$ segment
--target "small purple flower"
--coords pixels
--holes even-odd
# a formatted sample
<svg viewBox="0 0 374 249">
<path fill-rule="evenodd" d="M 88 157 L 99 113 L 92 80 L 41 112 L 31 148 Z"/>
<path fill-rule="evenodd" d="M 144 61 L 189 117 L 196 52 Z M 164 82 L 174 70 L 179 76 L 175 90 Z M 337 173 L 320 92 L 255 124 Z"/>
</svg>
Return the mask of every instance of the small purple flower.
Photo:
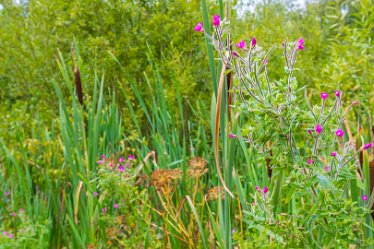
<svg viewBox="0 0 374 249">
<path fill-rule="evenodd" d="M 262 64 L 267 65 L 268 65 L 268 58 L 264 59 L 266 60 L 263 60 Z"/>
<path fill-rule="evenodd" d="M 119 171 L 122 172 L 124 171 L 124 168 L 121 164 L 119 167 Z"/>
<path fill-rule="evenodd" d="M 257 42 L 256 38 L 254 36 L 251 40 L 251 46 L 252 48 L 256 46 Z"/>
<path fill-rule="evenodd" d="M 5 197 L 7 197 L 11 194 L 7 191 L 4 193 Z"/>
<path fill-rule="evenodd" d="M 8 236 L 11 240 L 14 236 L 12 233 L 9 233 Z"/>
<path fill-rule="evenodd" d="M 231 133 L 229 134 L 229 138 L 231 138 L 231 139 L 236 137 L 236 135 Z"/>
<path fill-rule="evenodd" d="M 266 194 L 268 192 L 268 188 L 265 186 L 263 189 L 263 193 Z"/>
<path fill-rule="evenodd" d="M 5 236 L 9 236 L 8 235 L 7 231 L 3 231 L 3 233 L 1 233 Z"/>
<path fill-rule="evenodd" d="M 297 43 L 297 49 L 300 50 L 304 50 L 304 42 L 303 38 L 299 38 L 299 39 Z"/>
<path fill-rule="evenodd" d="M 119 205 L 118 207 L 118 204 L 114 204 L 113 207 L 114 209 L 118 209 Z"/>
<path fill-rule="evenodd" d="M 341 97 L 341 92 L 338 90 L 335 91 L 335 96 L 339 98 Z"/>
<path fill-rule="evenodd" d="M 309 129 L 306 131 L 311 135 L 312 135 L 312 131 L 313 130 Z"/>
<path fill-rule="evenodd" d="M 16 213 L 15 212 L 11 212 L 11 216 L 14 217 L 16 216 Z"/>
<path fill-rule="evenodd" d="M 240 40 L 242 41 L 238 41 L 240 42 L 235 45 L 240 49 L 244 49 L 246 46 L 246 44 L 244 40 Z"/>
<path fill-rule="evenodd" d="M 341 137 L 345 136 L 344 135 L 344 131 L 342 129 L 338 129 L 337 131 L 336 129 L 336 136 Z"/>
<path fill-rule="evenodd" d="M 101 160 L 97 161 L 97 165 L 98 163 L 99 165 L 103 163 L 103 162 L 104 161 Z"/>
<path fill-rule="evenodd" d="M 107 211 L 107 208 L 105 207 L 103 209 L 102 207 L 102 212 L 104 215 Z"/>
<path fill-rule="evenodd" d="M 194 28 L 195 31 L 198 32 L 203 32 L 203 26 L 201 22 L 199 22 Z"/>
<path fill-rule="evenodd" d="M 232 55 L 236 57 L 240 56 L 239 55 L 236 51 L 232 51 Z"/>
<path fill-rule="evenodd" d="M 259 188 L 261 187 L 257 186 L 255 187 L 256 191 L 259 191 L 261 189 Z"/>
<path fill-rule="evenodd" d="M 368 196 L 367 195 L 363 195 L 362 198 L 362 200 L 366 202 L 368 200 Z"/>
<path fill-rule="evenodd" d="M 319 134 L 321 133 L 323 128 L 322 127 L 320 124 L 317 124 L 315 128 L 316 133 Z"/>
<path fill-rule="evenodd" d="M 337 152 L 331 152 L 330 156 L 331 155 L 333 157 L 335 157 L 337 154 Z"/>
<path fill-rule="evenodd" d="M 119 160 L 120 163 L 124 162 L 124 158 L 122 157 L 120 157 Z"/>
<path fill-rule="evenodd" d="M 129 155 L 128 158 L 129 161 L 135 160 L 133 159 L 135 158 L 134 155 Z"/>
<path fill-rule="evenodd" d="M 309 165 L 313 164 L 314 160 L 313 162 L 313 159 L 308 159 L 307 162 Z"/>
<path fill-rule="evenodd" d="M 162 238 L 162 234 L 160 233 L 158 233 L 158 239 L 161 240 Z"/>
<path fill-rule="evenodd" d="M 101 159 L 104 160 L 105 159 L 105 155 L 101 155 Z"/>
<path fill-rule="evenodd" d="M 218 15 L 214 15 L 213 20 L 213 25 L 216 26 L 220 26 L 220 16 Z"/>
<path fill-rule="evenodd" d="M 363 146 L 363 150 L 366 150 L 372 147 L 373 145 L 373 143 L 367 143 L 369 144 L 364 144 Z"/>
<path fill-rule="evenodd" d="M 325 166 L 324 169 L 327 173 L 329 170 L 329 166 Z"/>
<path fill-rule="evenodd" d="M 94 197 L 97 197 L 98 195 L 98 193 L 96 191 L 93 193 Z"/>
<path fill-rule="evenodd" d="M 320 95 L 323 100 L 327 99 L 328 95 L 328 93 L 324 92 L 323 91 Z"/>
</svg>

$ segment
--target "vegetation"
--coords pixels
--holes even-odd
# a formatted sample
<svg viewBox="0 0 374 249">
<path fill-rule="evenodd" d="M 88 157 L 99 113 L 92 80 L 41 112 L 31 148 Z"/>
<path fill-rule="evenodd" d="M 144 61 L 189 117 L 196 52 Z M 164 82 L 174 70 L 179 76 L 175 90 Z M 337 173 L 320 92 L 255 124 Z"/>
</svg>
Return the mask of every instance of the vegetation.
<svg viewBox="0 0 374 249">
<path fill-rule="evenodd" d="M 306 8 L 295 7 L 291 1 L 266 1 L 251 6 L 243 15 L 235 11 L 245 6 L 245 1 L 146 1 L 94 0 L 88 1 L 34 0 L 18 3 L 10 1 L 1 1 L 0 20 L 0 111 L 4 120 L 0 125 L 0 248 L 352 248 L 372 248 L 374 243 L 373 217 L 374 197 L 374 129 L 373 125 L 374 93 L 373 75 L 369 72 L 373 64 L 374 4 L 369 0 L 336 1 L 324 0 L 307 4 Z"/>
</svg>

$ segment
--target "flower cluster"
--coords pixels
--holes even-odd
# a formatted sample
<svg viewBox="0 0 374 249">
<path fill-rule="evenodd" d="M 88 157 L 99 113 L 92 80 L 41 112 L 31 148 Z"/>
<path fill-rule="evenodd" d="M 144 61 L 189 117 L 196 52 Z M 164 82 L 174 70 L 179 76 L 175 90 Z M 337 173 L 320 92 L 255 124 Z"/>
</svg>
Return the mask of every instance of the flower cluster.
<svg viewBox="0 0 374 249">
<path fill-rule="evenodd" d="M 117 169 L 121 172 L 123 172 L 127 166 L 128 168 L 132 162 L 135 158 L 134 155 L 128 155 L 127 159 L 126 161 L 124 157 L 119 157 L 117 161 L 115 158 L 107 157 L 105 155 L 101 155 L 101 159 L 97 161 L 98 165 L 104 165 L 108 167 L 113 169 Z"/>
</svg>

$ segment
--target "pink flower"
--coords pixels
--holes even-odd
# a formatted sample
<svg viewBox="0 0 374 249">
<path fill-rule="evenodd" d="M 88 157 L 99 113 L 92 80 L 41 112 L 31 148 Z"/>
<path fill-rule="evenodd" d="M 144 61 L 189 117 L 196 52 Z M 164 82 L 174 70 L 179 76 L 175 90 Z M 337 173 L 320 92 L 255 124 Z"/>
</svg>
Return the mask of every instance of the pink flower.
<svg viewBox="0 0 374 249">
<path fill-rule="evenodd" d="M 114 204 L 113 207 L 114 209 L 118 209 L 119 205 L 118 207 L 118 204 Z"/>
<path fill-rule="evenodd" d="M 328 93 L 324 92 L 323 91 L 320 95 L 323 100 L 327 99 L 328 95 Z"/>
<path fill-rule="evenodd" d="M 119 171 L 122 172 L 124 171 L 124 168 L 121 164 L 119 167 Z"/>
<path fill-rule="evenodd" d="M 103 209 L 102 207 L 102 212 L 104 215 L 107 211 L 107 208 L 105 207 Z"/>
<path fill-rule="evenodd" d="M 195 31 L 198 32 L 203 32 L 204 28 L 203 30 L 203 26 L 201 22 L 199 22 L 194 28 Z"/>
<path fill-rule="evenodd" d="M 363 195 L 362 198 L 362 200 L 366 202 L 368 200 L 368 196 L 367 195 Z"/>
<path fill-rule="evenodd" d="M 312 135 L 312 131 L 313 130 L 309 129 L 306 131 L 311 135 Z"/>
<path fill-rule="evenodd" d="M 9 233 L 8 236 L 11 240 L 14 236 L 12 233 Z"/>
<path fill-rule="evenodd" d="M 99 193 L 95 192 L 93 193 L 94 197 L 97 197 L 99 195 L 97 194 Z"/>
<path fill-rule="evenodd" d="M 268 65 L 268 58 L 266 58 L 262 63 L 262 64 L 267 65 Z"/>
<path fill-rule="evenodd" d="M 255 187 L 256 191 L 259 191 L 261 189 L 259 188 L 261 187 L 257 186 Z"/>
<path fill-rule="evenodd" d="M 213 20 L 213 25 L 215 26 L 219 26 L 220 24 L 220 16 L 218 15 L 214 15 Z"/>
<path fill-rule="evenodd" d="M 120 163 L 124 162 L 124 158 L 122 157 L 120 157 L 119 160 Z"/>
<path fill-rule="evenodd" d="M 257 43 L 257 41 L 255 37 L 254 36 L 251 40 L 251 47 L 255 47 Z"/>
<path fill-rule="evenodd" d="M 6 236 L 8 235 L 7 231 L 3 231 L 3 235 Z"/>
<path fill-rule="evenodd" d="M 303 38 L 300 38 L 297 43 L 297 49 L 299 50 L 303 50 L 304 48 L 304 42 Z"/>
<path fill-rule="evenodd" d="M 105 159 L 105 155 L 101 155 L 101 159 Z"/>
<path fill-rule="evenodd" d="M 231 139 L 236 137 L 236 135 L 231 133 L 229 134 L 229 138 L 231 138 Z"/>
<path fill-rule="evenodd" d="M 22 213 L 20 214 L 24 213 L 24 209 L 20 208 L 22 209 L 19 209 L 19 213 Z"/>
<path fill-rule="evenodd" d="M 109 164 L 110 167 L 114 167 L 114 164 L 112 163 Z"/>
<path fill-rule="evenodd" d="M 313 164 L 314 160 L 313 162 L 313 159 L 308 159 L 307 162 L 309 165 Z"/>
<path fill-rule="evenodd" d="M 317 124 L 315 128 L 316 133 L 319 134 L 321 133 L 323 128 L 322 127 L 320 124 Z"/>
<path fill-rule="evenodd" d="M 103 162 L 104 161 L 101 160 L 97 161 L 97 165 L 98 163 L 99 165 L 103 163 Z"/>
<path fill-rule="evenodd" d="M 341 94 L 342 93 L 338 90 L 335 91 L 335 96 L 339 98 L 340 98 Z"/>
<path fill-rule="evenodd" d="M 331 152 L 331 154 L 329 154 L 333 157 L 334 157 L 338 154 L 335 152 Z"/>
<path fill-rule="evenodd" d="M 327 173 L 329 170 L 329 166 L 325 166 L 324 169 Z"/>
<path fill-rule="evenodd" d="M 16 213 L 15 212 L 11 212 L 11 216 L 14 217 L 16 216 Z"/>
<path fill-rule="evenodd" d="M 344 131 L 342 129 L 338 129 L 337 131 L 336 129 L 336 136 L 340 137 L 344 136 Z"/>
<path fill-rule="evenodd" d="M 129 162 L 130 161 L 134 160 L 134 155 L 129 155 L 128 158 Z"/>
<path fill-rule="evenodd" d="M 246 46 L 245 41 L 244 40 L 240 40 L 242 41 L 238 41 L 240 42 L 235 45 L 240 49 L 244 49 Z"/>
<path fill-rule="evenodd" d="M 363 150 L 366 150 L 372 147 L 373 145 L 373 143 L 369 143 L 367 144 L 366 144 L 363 146 Z"/>
<path fill-rule="evenodd" d="M 263 193 L 266 194 L 268 192 L 268 188 L 265 186 L 263 189 Z"/>
</svg>

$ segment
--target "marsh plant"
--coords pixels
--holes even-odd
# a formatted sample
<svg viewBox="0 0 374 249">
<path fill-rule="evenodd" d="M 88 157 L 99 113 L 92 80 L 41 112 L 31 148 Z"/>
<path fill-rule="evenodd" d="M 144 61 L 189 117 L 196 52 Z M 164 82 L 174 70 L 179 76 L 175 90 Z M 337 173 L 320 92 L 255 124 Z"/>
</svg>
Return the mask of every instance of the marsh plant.
<svg viewBox="0 0 374 249">
<path fill-rule="evenodd" d="M 265 244 L 269 245 L 322 247 L 338 245 L 347 248 L 350 244 L 365 246 L 373 242 L 370 213 L 370 188 L 368 188 L 368 174 L 358 155 L 367 157 L 374 144 L 369 141 L 355 141 L 349 126 L 348 111 L 358 103 L 354 101 L 346 106 L 344 102 L 344 93 L 336 89 L 326 89 L 320 93 L 299 86 L 296 76 L 302 65 L 297 65 L 297 56 L 307 48 L 307 44 L 302 37 L 295 42 L 286 40 L 280 45 L 274 44 L 268 51 L 261 47 L 255 37 L 234 42 L 230 34 L 230 22 L 216 14 L 212 21 L 213 33 L 206 32 L 202 23 L 198 23 L 194 30 L 205 35 L 216 51 L 227 81 L 229 99 L 238 99 L 230 105 L 233 113 L 231 123 L 235 119 L 239 120 L 240 131 L 229 134 L 229 139 L 237 139 L 247 144 L 248 149 L 254 149 L 256 156 L 260 156 L 267 172 L 259 177 L 264 182 L 268 182 L 270 186 L 257 186 L 241 194 L 251 196 L 247 200 L 248 204 L 243 212 L 243 221 L 246 225 L 245 236 L 239 239 L 244 247 L 258 247 Z M 271 52 L 276 49 L 282 49 L 284 58 L 284 78 L 272 79 L 271 69 L 281 65 L 272 65 Z"/>
</svg>

